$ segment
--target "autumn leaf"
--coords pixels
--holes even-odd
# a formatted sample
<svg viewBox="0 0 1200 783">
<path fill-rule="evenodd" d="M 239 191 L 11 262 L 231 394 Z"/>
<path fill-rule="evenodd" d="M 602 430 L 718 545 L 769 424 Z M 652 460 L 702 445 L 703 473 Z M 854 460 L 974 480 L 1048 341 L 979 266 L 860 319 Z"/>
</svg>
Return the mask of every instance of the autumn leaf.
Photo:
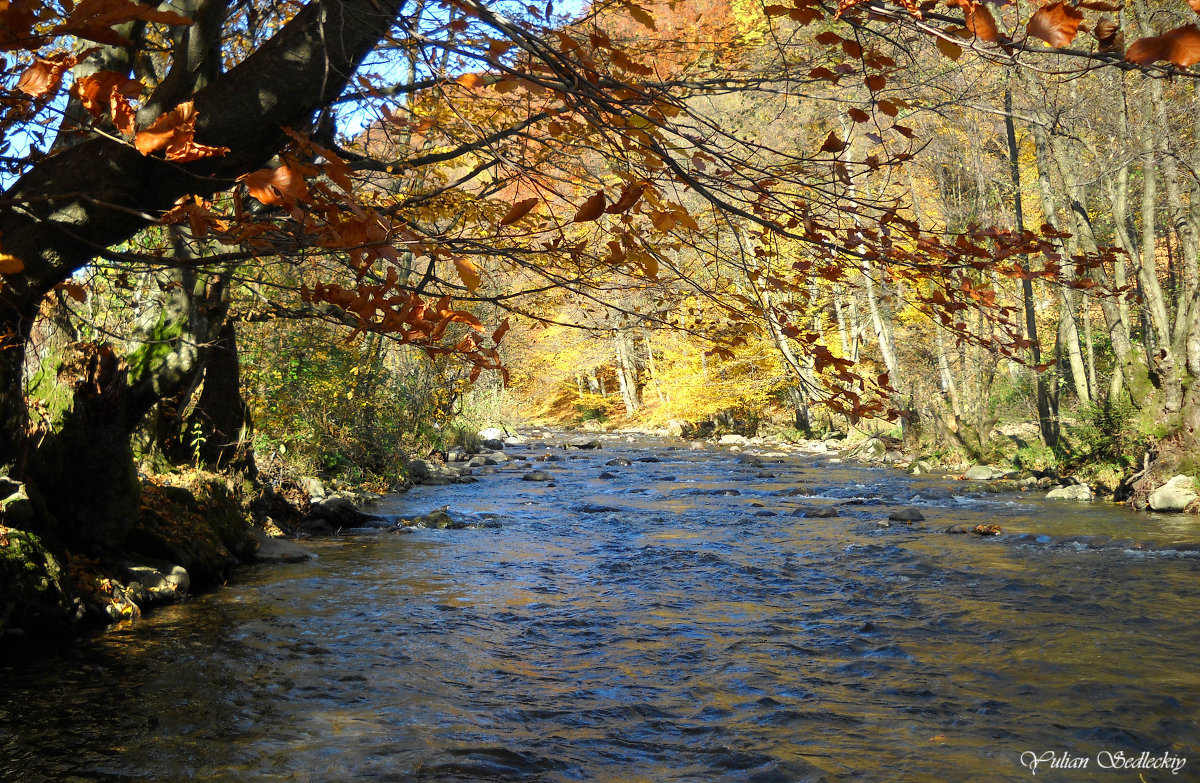
<svg viewBox="0 0 1200 783">
<path fill-rule="evenodd" d="M 494 344 L 499 344 L 510 328 L 510 322 L 508 318 L 505 318 L 504 320 L 492 334 L 491 338 Z"/>
<path fill-rule="evenodd" d="M 966 29 L 979 40 L 990 43 L 996 43 L 999 39 L 999 28 L 992 14 L 985 4 L 979 3 L 965 10 L 965 17 Z"/>
<path fill-rule="evenodd" d="M 651 14 L 642 7 L 629 2 L 626 6 L 632 17 L 644 26 L 651 30 L 657 30 L 656 22 Z"/>
<path fill-rule="evenodd" d="M 1125 56 L 1125 60 L 1145 67 L 1160 60 L 1166 60 L 1177 66 L 1185 68 L 1200 62 L 1200 31 L 1195 24 L 1190 24 L 1156 36 L 1140 39 L 1130 45 Z"/>
<path fill-rule="evenodd" d="M 573 218 L 573 222 L 587 222 L 597 220 L 604 212 L 606 204 L 604 193 L 601 189 L 588 199 L 578 210 Z"/>
<path fill-rule="evenodd" d="M 962 53 L 962 49 L 959 45 L 944 38 L 938 37 L 935 42 L 937 48 L 942 55 L 954 61 L 958 60 Z"/>
<path fill-rule="evenodd" d="M 485 80 L 479 73 L 467 73 L 457 77 L 456 82 L 462 86 L 471 89 L 475 89 L 485 85 Z"/>
<path fill-rule="evenodd" d="M 897 117 L 899 109 L 897 105 L 891 101 L 885 100 L 880 100 L 877 105 L 880 112 L 890 117 Z"/>
<path fill-rule="evenodd" d="M 85 303 L 87 299 L 87 292 L 82 284 L 70 282 L 63 282 L 55 286 L 55 290 L 62 292 L 79 303 Z"/>
<path fill-rule="evenodd" d="M 133 145 L 144 155 L 148 155 L 162 149 L 167 160 L 179 162 L 186 162 L 225 154 L 229 152 L 229 148 L 201 145 L 194 141 L 196 114 L 193 102 L 189 101 L 179 105 L 172 111 L 160 116 L 146 129 L 136 134 Z"/>
<path fill-rule="evenodd" d="M 841 76 L 824 67 L 819 67 L 812 70 L 808 73 L 809 78 L 826 80 L 836 84 L 840 81 Z"/>
<path fill-rule="evenodd" d="M 174 12 L 158 10 L 155 5 L 149 5 L 127 0 L 82 0 L 73 10 L 66 21 L 52 30 L 55 35 L 67 34 L 102 43 L 122 46 L 129 45 L 130 41 L 110 28 L 115 25 L 137 20 L 175 25 L 192 25 L 192 18 Z"/>
<path fill-rule="evenodd" d="M 1026 31 L 1029 36 L 1039 38 L 1055 48 L 1066 46 L 1072 42 L 1083 19 L 1082 13 L 1061 0 L 1036 11 L 1027 25 Z"/>
<path fill-rule="evenodd" d="M 13 255 L 4 253 L 0 253 L 0 274 L 7 275 L 15 274 L 24 270 L 25 264 L 20 259 Z"/>
<path fill-rule="evenodd" d="M 857 123 L 864 123 L 870 121 L 870 115 L 866 112 L 854 107 L 847 110 L 847 114 L 851 120 Z"/>
<path fill-rule="evenodd" d="M 23 72 L 16 85 L 17 89 L 35 98 L 39 98 L 57 91 L 60 87 L 63 74 L 77 63 L 80 55 L 72 55 L 62 53 L 46 58 L 39 58 L 28 68 Z M 80 54 L 84 56 L 95 50 L 90 50 Z"/>
<path fill-rule="evenodd" d="M 1102 16 L 1095 24 L 1093 34 L 1099 44 L 1099 52 L 1121 52 L 1123 48 L 1123 34 L 1117 24 L 1109 16 Z"/>
<path fill-rule="evenodd" d="M 285 165 L 276 168 L 261 169 L 242 176 L 238 180 L 247 186 L 250 195 L 265 205 L 290 205 L 308 198 L 308 191 L 302 174 L 289 166 Z"/>
<path fill-rule="evenodd" d="M 842 151 L 846 147 L 846 143 L 833 131 L 830 132 L 823 142 L 820 148 L 821 151 L 835 153 Z"/>
<path fill-rule="evenodd" d="M 872 92 L 877 92 L 883 89 L 888 81 L 884 75 L 872 75 L 865 78 L 864 83 Z"/>
<path fill-rule="evenodd" d="M 530 212 L 539 202 L 539 198 L 531 197 L 514 203 L 499 222 L 499 225 L 505 226 L 513 224 L 517 222 Z"/>
<path fill-rule="evenodd" d="M 456 257 L 452 259 L 460 278 L 470 293 L 474 293 L 479 287 L 481 280 L 478 268 L 469 260 Z"/>
<path fill-rule="evenodd" d="M 651 216 L 652 223 L 657 230 L 663 232 L 669 231 L 675 227 L 677 222 L 674 214 L 664 211 L 656 211 Z"/>
<path fill-rule="evenodd" d="M 641 198 L 646 187 L 646 183 L 636 183 L 626 187 L 622 192 L 618 200 L 604 210 L 610 214 L 618 214 L 626 212 L 634 206 Z"/>
<path fill-rule="evenodd" d="M 136 132 L 136 112 L 128 99 L 138 97 L 144 88 L 141 82 L 118 73 L 107 71 L 101 71 L 78 80 L 72 87 L 72 92 L 91 115 L 97 119 L 110 118 L 121 133 L 132 134 Z"/>
</svg>

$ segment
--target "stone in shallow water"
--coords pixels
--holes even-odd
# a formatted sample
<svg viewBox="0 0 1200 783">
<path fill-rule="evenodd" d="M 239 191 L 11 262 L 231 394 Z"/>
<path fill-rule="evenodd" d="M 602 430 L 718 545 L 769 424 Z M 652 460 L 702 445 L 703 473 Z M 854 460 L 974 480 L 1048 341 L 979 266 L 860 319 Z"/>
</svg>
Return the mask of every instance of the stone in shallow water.
<svg viewBox="0 0 1200 783">
<path fill-rule="evenodd" d="M 605 463 L 606 466 L 631 466 L 632 464 L 631 460 L 622 457 L 618 457 L 610 460 Z"/>
<path fill-rule="evenodd" d="M 926 519 L 919 510 L 912 508 L 903 508 L 892 511 L 889 515 L 889 520 L 894 521 L 898 521 L 910 523 L 923 521 Z"/>
<path fill-rule="evenodd" d="M 1047 494 L 1046 499 L 1060 499 L 1086 502 L 1092 500 L 1092 491 L 1087 485 L 1076 484 L 1065 487 L 1060 487 L 1050 490 Z"/>
<path fill-rule="evenodd" d="M 1151 510 L 1161 512 L 1179 512 L 1185 510 L 1189 504 L 1197 498 L 1194 481 L 1187 475 L 1176 475 L 1149 495 L 1148 503 Z"/>
<path fill-rule="evenodd" d="M 522 476 L 522 480 L 533 482 L 548 482 L 554 480 L 554 476 L 544 471 L 532 471 Z"/>
</svg>

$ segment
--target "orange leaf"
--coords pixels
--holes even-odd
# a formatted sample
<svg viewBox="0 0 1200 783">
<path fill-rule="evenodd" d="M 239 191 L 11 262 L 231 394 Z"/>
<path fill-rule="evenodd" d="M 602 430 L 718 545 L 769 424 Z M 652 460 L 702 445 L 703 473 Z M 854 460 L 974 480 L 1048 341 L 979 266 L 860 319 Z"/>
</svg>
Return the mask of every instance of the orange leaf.
<svg viewBox="0 0 1200 783">
<path fill-rule="evenodd" d="M 472 89 L 478 88 L 485 85 L 485 81 L 482 76 L 476 73 L 467 73 L 457 77 L 456 82 L 460 85 Z"/>
<path fill-rule="evenodd" d="M 62 54 L 47 58 L 39 58 L 28 68 L 23 72 L 15 88 L 33 97 L 37 98 L 58 91 L 64 72 L 76 64 L 76 57 Z"/>
<path fill-rule="evenodd" d="M 498 345 L 510 328 L 510 323 L 508 318 L 505 318 L 503 322 L 497 328 L 492 335 L 492 342 Z"/>
<path fill-rule="evenodd" d="M 119 131 L 126 134 L 133 134 L 136 129 L 136 113 L 128 99 L 138 97 L 144 87 L 141 82 L 118 73 L 107 71 L 101 71 L 78 80 L 72 87 L 72 91 L 80 100 L 85 109 L 96 119 L 101 119 L 106 116 L 110 117 Z"/>
<path fill-rule="evenodd" d="M 52 32 L 57 35 L 72 34 L 85 39 L 116 45 L 129 45 L 128 39 L 111 29 L 115 25 L 137 20 L 175 25 L 189 25 L 193 22 L 189 17 L 169 11 L 160 11 L 153 5 L 148 5 L 128 0 L 82 0 L 73 10 L 65 23 L 54 28 Z"/>
<path fill-rule="evenodd" d="M 470 293 L 474 293 L 478 288 L 481 281 L 478 269 L 472 262 L 466 259 L 452 258 L 460 278 Z"/>
<path fill-rule="evenodd" d="M 5 253 L 0 253 L 0 274 L 7 275 L 15 274 L 21 272 L 25 267 L 24 263 L 18 257 Z"/>
<path fill-rule="evenodd" d="M 593 221 L 599 218 L 604 212 L 606 204 L 604 193 L 601 189 L 588 199 L 578 210 L 573 218 L 573 222 L 584 222 Z"/>
<path fill-rule="evenodd" d="M 513 204 L 498 223 L 503 226 L 510 225 L 517 222 L 532 210 L 539 202 L 538 198 L 534 197 L 519 201 Z"/>
<path fill-rule="evenodd" d="M 1200 31 L 1195 24 L 1190 24 L 1153 37 L 1139 39 L 1129 46 L 1124 59 L 1139 65 L 1146 66 L 1160 60 L 1166 60 L 1177 66 L 1185 68 L 1200 62 Z"/>
<path fill-rule="evenodd" d="M 980 40 L 990 43 L 996 43 L 999 39 L 999 28 L 989 9 L 982 2 L 965 10 L 966 29 Z"/>
<path fill-rule="evenodd" d="M 302 174 L 286 165 L 273 169 L 261 169 L 238 178 L 244 183 L 252 196 L 265 205 L 277 205 L 292 204 L 308 198 L 307 188 Z"/>
<path fill-rule="evenodd" d="M 1188 0 L 1189 5 L 1195 13 L 1200 13 L 1200 0 Z"/>
<path fill-rule="evenodd" d="M 1038 38 L 1056 48 L 1069 45 L 1074 39 L 1083 17 L 1080 11 L 1061 0 L 1037 10 L 1030 20 L 1026 29 L 1028 35 Z"/>
<path fill-rule="evenodd" d="M 55 286 L 55 289 L 61 291 L 77 302 L 82 303 L 86 302 L 87 296 L 86 291 L 82 284 L 68 282 L 64 282 Z"/>
<path fill-rule="evenodd" d="M 194 134 L 195 112 L 193 102 L 189 101 L 178 105 L 174 110 L 159 117 L 148 127 L 136 135 L 135 146 L 143 155 L 148 155 L 167 146 L 178 138 L 189 138 Z"/>
</svg>

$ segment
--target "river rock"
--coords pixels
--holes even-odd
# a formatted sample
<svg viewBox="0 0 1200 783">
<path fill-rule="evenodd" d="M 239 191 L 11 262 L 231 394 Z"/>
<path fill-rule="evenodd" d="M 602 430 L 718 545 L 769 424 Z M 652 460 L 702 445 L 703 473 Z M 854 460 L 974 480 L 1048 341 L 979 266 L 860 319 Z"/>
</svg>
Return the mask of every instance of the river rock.
<svg viewBox="0 0 1200 783">
<path fill-rule="evenodd" d="M 925 518 L 921 512 L 914 508 L 903 508 L 893 510 L 889 515 L 889 520 L 909 523 L 925 521 Z"/>
<path fill-rule="evenodd" d="M 1193 479 L 1185 475 L 1176 475 L 1152 492 L 1147 500 L 1151 510 L 1159 512 L 1179 512 L 1185 510 L 1188 505 L 1198 497 Z"/>
<path fill-rule="evenodd" d="M 1091 501 L 1093 496 L 1091 489 L 1087 485 L 1081 484 L 1075 484 L 1070 486 L 1054 488 L 1047 493 L 1046 499 L 1058 499 L 1080 501 Z"/>
<path fill-rule="evenodd" d="M 619 457 L 610 460 L 605 463 L 606 466 L 614 467 L 615 466 L 631 466 L 632 464 L 631 460 L 623 457 Z"/>
<path fill-rule="evenodd" d="M 963 478 L 969 481 L 990 481 L 1007 477 L 1006 472 L 990 466 L 984 465 L 974 465 L 966 470 L 963 475 Z"/>
<path fill-rule="evenodd" d="M 320 499 L 326 497 L 327 492 L 324 483 L 320 480 L 314 477 L 302 477 L 298 479 L 299 486 L 314 499 Z"/>
<path fill-rule="evenodd" d="M 460 448 L 447 449 L 446 458 L 447 463 L 454 463 L 468 461 L 469 457 L 466 451 Z"/>
<path fill-rule="evenodd" d="M 605 471 L 600 473 L 598 477 L 600 479 L 606 479 L 604 480 L 614 479 L 618 478 L 618 475 L 609 471 Z"/>
<path fill-rule="evenodd" d="M 821 507 L 819 508 L 798 508 L 792 512 L 792 516 L 822 519 L 837 518 L 839 515 L 838 509 L 831 507 Z"/>
<path fill-rule="evenodd" d="M 563 449 L 582 450 L 592 450 L 602 448 L 602 442 L 598 439 L 582 437 L 566 441 L 563 445 Z"/>
<path fill-rule="evenodd" d="M 502 451 L 505 447 L 505 443 L 503 439 L 497 438 L 488 438 L 480 441 L 481 447 L 490 451 Z"/>
<path fill-rule="evenodd" d="M 501 440 L 507 437 L 509 435 L 503 429 L 496 427 L 490 427 L 479 431 L 478 436 L 481 441 L 494 440 Z"/>
<path fill-rule="evenodd" d="M 911 463 L 907 469 L 907 473 L 914 475 L 920 475 L 927 474 L 937 471 L 938 465 L 934 460 L 925 458 L 918 458 Z"/>
<path fill-rule="evenodd" d="M 879 438 L 872 437 L 867 439 L 857 446 L 850 452 L 850 456 L 858 460 L 868 462 L 878 462 L 883 461 L 886 457 L 887 451 L 887 447 L 885 442 Z"/>
<path fill-rule="evenodd" d="M 554 476 L 546 471 L 537 470 L 527 473 L 522 476 L 522 480 L 533 482 L 549 482 L 554 480 Z"/>
<path fill-rule="evenodd" d="M 722 436 L 721 436 L 718 442 L 719 445 L 736 445 L 738 446 L 745 445 L 749 442 L 747 438 L 743 436 L 735 434 L 727 434 Z"/>
<path fill-rule="evenodd" d="M 503 439 L 504 444 L 508 447 L 515 447 L 524 445 L 528 442 L 526 438 L 516 435 L 512 435 Z"/>
<path fill-rule="evenodd" d="M 280 537 L 272 537 L 261 531 L 256 531 L 256 537 L 259 543 L 259 547 L 254 556 L 255 562 L 270 563 L 294 563 L 312 559 L 315 555 L 294 542 Z"/>
</svg>

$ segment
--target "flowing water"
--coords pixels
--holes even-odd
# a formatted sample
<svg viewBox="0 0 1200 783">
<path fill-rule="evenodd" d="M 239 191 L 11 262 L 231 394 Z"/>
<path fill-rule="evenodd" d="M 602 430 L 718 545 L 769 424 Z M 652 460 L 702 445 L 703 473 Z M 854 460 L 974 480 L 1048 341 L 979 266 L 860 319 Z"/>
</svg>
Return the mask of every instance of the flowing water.
<svg viewBox="0 0 1200 783">
<path fill-rule="evenodd" d="M 320 558 L 303 564 L 244 568 L 234 584 L 55 653 L 0 665 L 0 779 L 8 781 L 576 781 L 1200 781 L 1200 558 L 1171 542 L 1200 540 L 1200 526 L 1192 517 L 1136 515 L 1114 506 L 1047 501 L 1019 494 L 960 497 L 955 482 L 914 479 L 894 470 L 834 463 L 822 456 L 794 455 L 755 466 L 719 450 L 697 451 L 649 440 L 590 452 L 554 451 L 559 460 L 532 465 L 555 474 L 554 485 L 519 480 L 529 465 L 506 468 L 471 485 L 420 488 L 385 500 L 380 513 L 410 516 L 449 504 L 451 514 L 500 526 L 351 536 L 310 542 Z M 1187 761 L 1179 771 L 1106 768 L 1145 753 Z M 1021 765 L 1026 752 L 1087 760 L 1086 771 Z M 994 539 L 938 532 L 948 524 L 1000 523 L 1007 534 Z M 929 521 L 914 526 L 877 524 L 897 505 L 919 507 Z M 1069 539 L 1079 535 L 1135 539 L 1146 544 Z M 630 467 L 605 467 L 615 455 L 636 460 Z M 795 516 L 829 507 L 837 518 Z"/>
</svg>

